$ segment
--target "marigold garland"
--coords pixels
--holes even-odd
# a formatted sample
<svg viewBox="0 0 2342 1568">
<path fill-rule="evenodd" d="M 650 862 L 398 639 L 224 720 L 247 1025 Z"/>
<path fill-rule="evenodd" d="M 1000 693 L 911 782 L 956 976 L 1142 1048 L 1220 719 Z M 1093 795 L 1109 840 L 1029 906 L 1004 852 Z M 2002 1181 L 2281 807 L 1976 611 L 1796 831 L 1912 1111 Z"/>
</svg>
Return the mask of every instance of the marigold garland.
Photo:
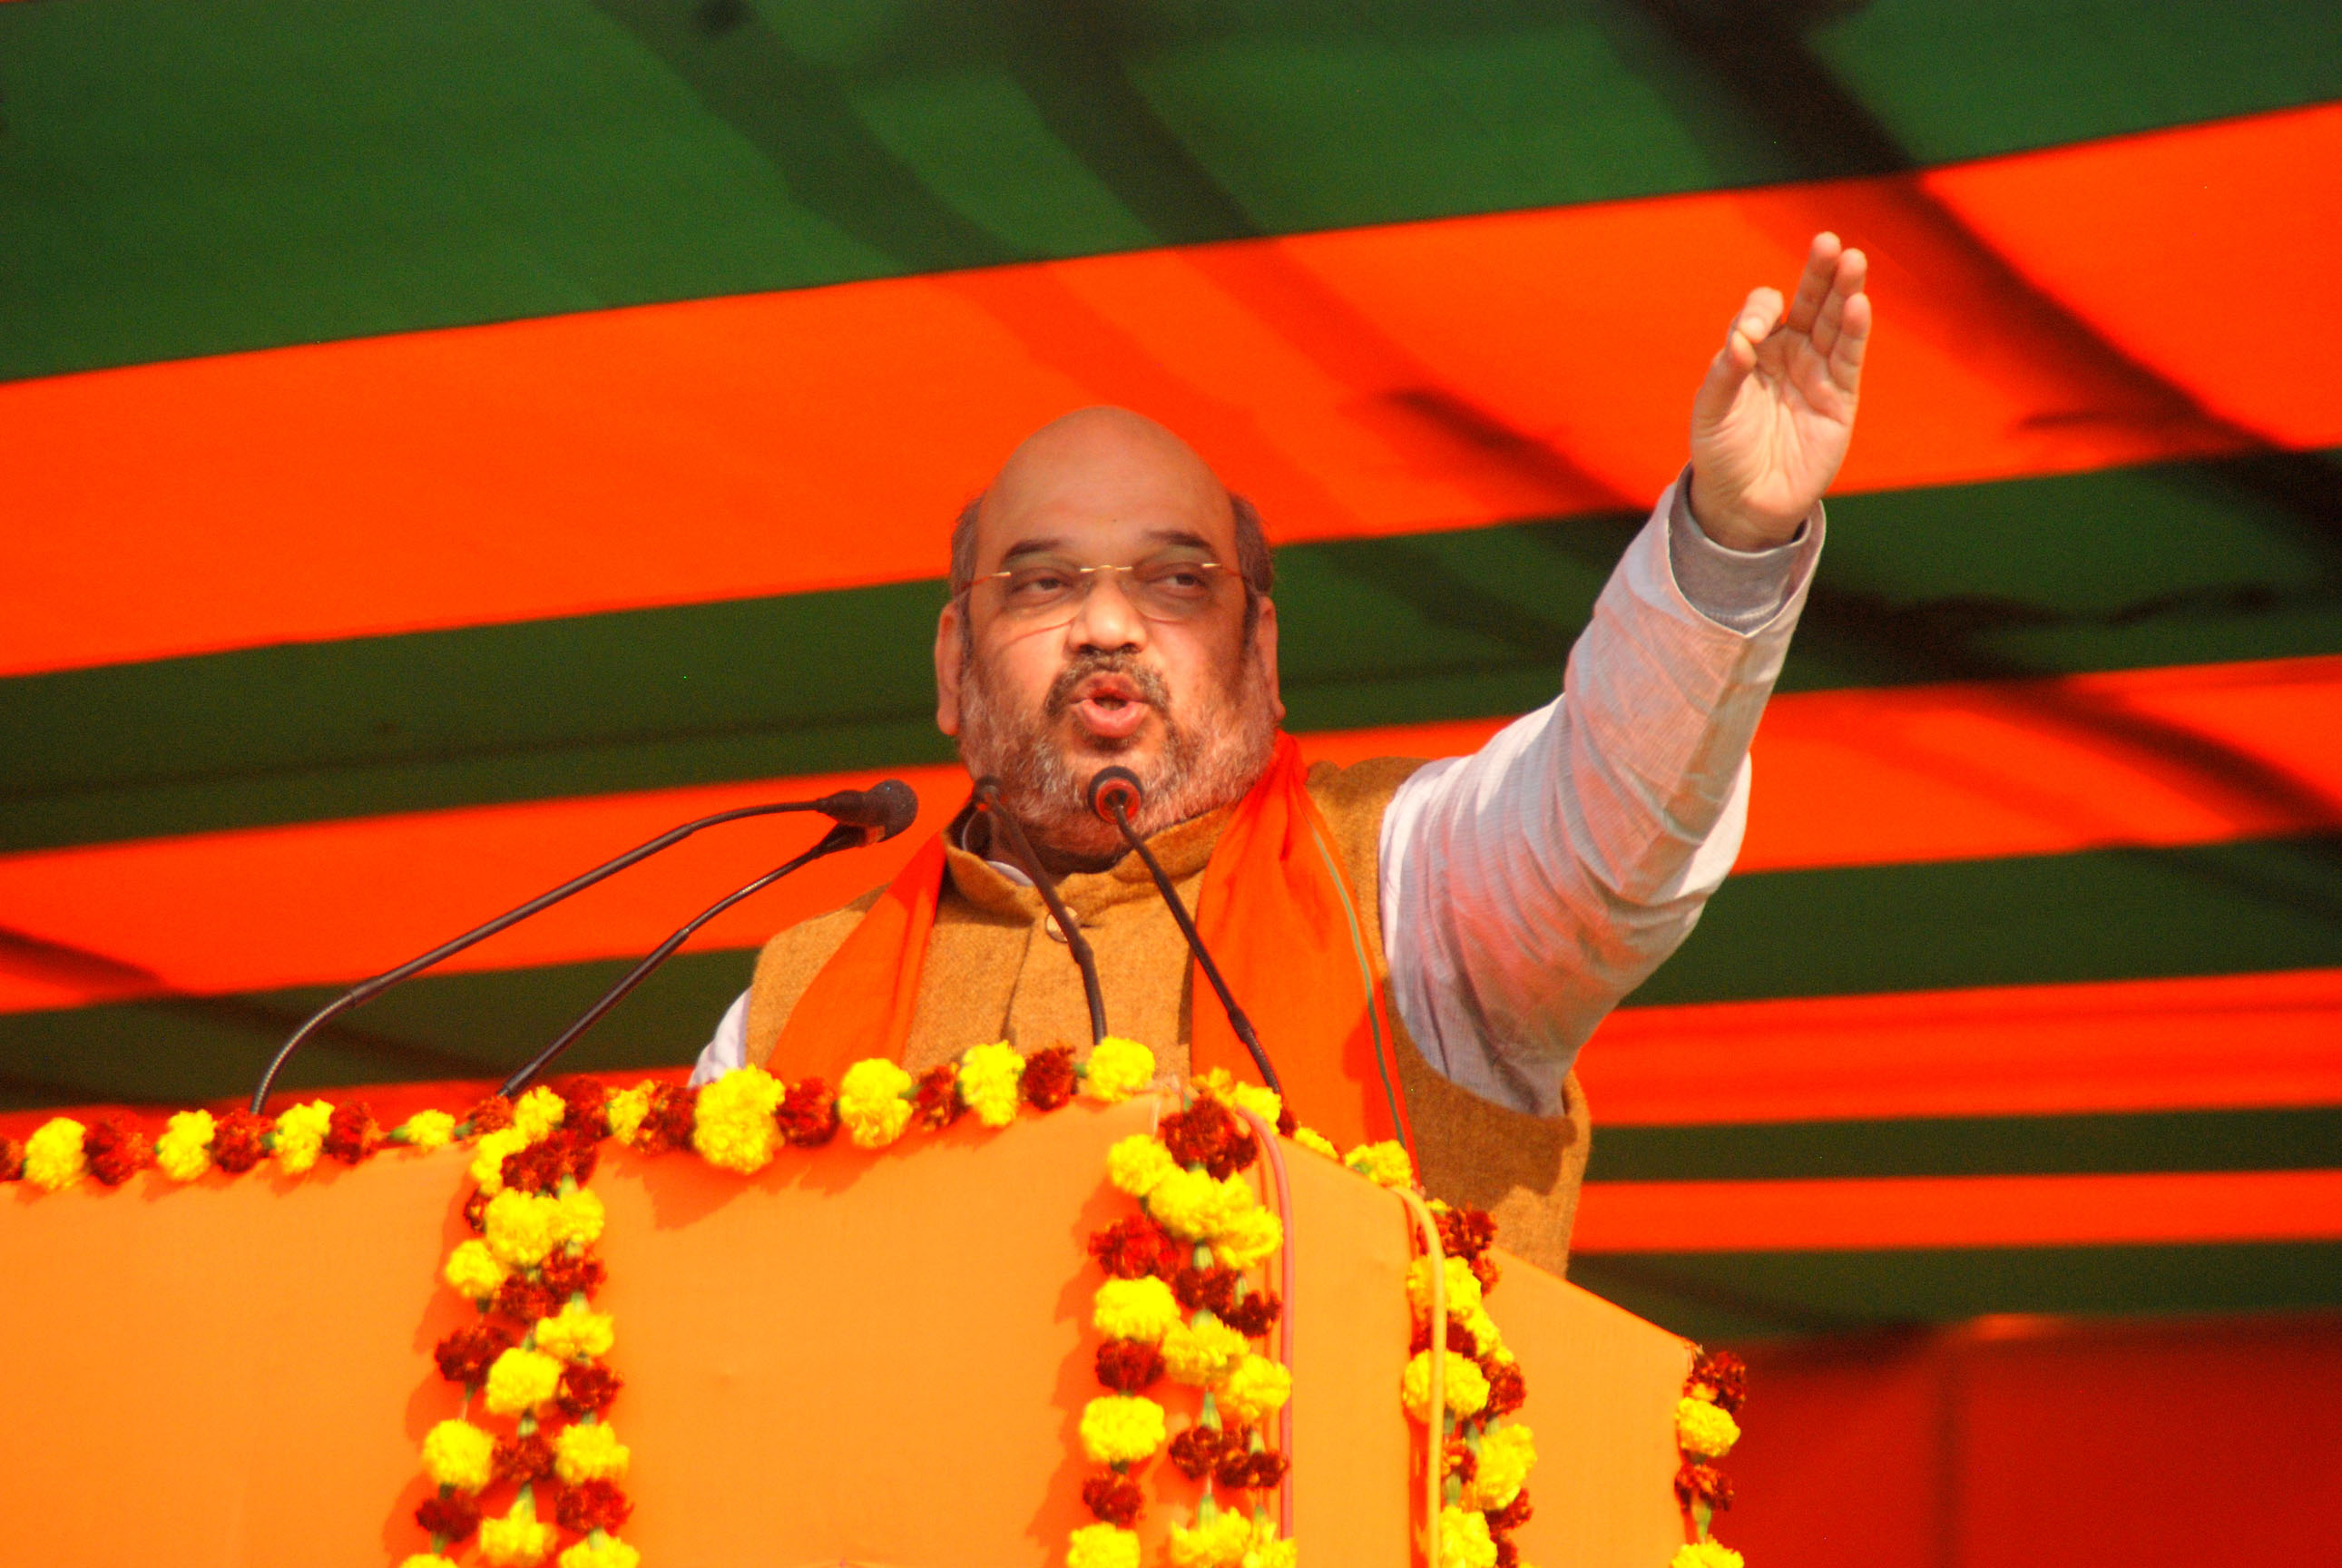
<svg viewBox="0 0 2342 1568">
<path fill-rule="evenodd" d="M 1694 1361 L 1676 1407 L 1676 1423 L 1682 1463 L 1674 1482 L 1676 1493 L 1696 1532 L 1696 1539 L 1676 1553 L 1669 1568 L 1744 1568 L 1741 1555 L 1712 1539 L 1711 1529 L 1714 1513 L 1731 1507 L 1735 1491 L 1728 1478 L 1707 1461 L 1724 1457 L 1737 1442 L 1741 1431 L 1736 1417 L 1746 1396 L 1746 1368 L 1741 1358 L 1727 1352 L 1711 1352 L 1694 1346 Z"/>
</svg>

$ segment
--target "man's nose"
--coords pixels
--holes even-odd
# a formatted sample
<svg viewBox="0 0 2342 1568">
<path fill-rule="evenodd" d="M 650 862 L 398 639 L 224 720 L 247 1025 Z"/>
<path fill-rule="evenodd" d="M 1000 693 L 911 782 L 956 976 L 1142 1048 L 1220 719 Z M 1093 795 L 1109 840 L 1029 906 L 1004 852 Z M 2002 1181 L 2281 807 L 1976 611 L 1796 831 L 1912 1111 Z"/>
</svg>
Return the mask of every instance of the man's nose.
<svg viewBox="0 0 2342 1568">
<path fill-rule="evenodd" d="M 1069 645 L 1110 651 L 1145 647 L 1147 638 L 1146 623 L 1126 593 L 1121 571 L 1099 570 L 1087 575 L 1087 587 L 1066 630 Z"/>
</svg>

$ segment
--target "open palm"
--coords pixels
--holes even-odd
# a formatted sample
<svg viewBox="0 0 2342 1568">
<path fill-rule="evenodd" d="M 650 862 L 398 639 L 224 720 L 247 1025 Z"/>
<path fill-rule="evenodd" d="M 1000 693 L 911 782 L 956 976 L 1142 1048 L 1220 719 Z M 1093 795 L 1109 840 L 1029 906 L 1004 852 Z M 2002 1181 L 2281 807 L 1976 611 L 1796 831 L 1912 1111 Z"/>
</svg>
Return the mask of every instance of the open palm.
<svg viewBox="0 0 2342 1568">
<path fill-rule="evenodd" d="M 1777 289 L 1754 289 L 1736 315 L 1695 399 L 1690 442 L 1694 476 L 1690 507 L 1704 531 L 1726 546 L 1747 551 L 1778 544 L 1790 537 L 1834 478 L 1848 449 L 1857 404 L 1861 365 L 1871 323 L 1871 303 L 1863 292 L 1867 263 L 1861 251 L 1846 249 L 1835 235 L 1825 233 L 1815 237 L 1795 296 L 1786 305 Z"/>
</svg>

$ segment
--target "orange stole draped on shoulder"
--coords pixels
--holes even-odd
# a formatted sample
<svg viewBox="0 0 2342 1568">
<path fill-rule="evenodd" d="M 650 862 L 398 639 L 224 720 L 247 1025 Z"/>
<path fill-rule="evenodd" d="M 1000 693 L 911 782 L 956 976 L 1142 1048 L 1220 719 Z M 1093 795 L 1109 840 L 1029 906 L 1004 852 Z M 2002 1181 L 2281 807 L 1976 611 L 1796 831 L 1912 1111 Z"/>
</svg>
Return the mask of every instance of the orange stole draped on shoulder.
<svg viewBox="0 0 2342 1568">
<path fill-rule="evenodd" d="M 1343 1146 L 1397 1137 L 1412 1145 L 1398 1084 L 1387 1007 L 1367 969 L 1363 910 L 1349 885 L 1330 831 L 1306 788 L 1306 768 L 1295 740 L 1281 734 L 1269 765 L 1229 818 L 1207 864 L 1196 915 L 1198 929 L 1278 1071 L 1292 1114 Z M 925 843 L 811 983 L 785 1024 L 772 1059 L 773 1070 L 789 1078 L 820 1074 L 834 1084 L 852 1062 L 872 1056 L 904 1057 L 946 867 L 944 841 L 939 834 Z M 1197 1073 L 1222 1067 L 1246 1082 L 1259 1074 L 1200 972 L 1193 976 L 1191 1066 Z"/>
</svg>

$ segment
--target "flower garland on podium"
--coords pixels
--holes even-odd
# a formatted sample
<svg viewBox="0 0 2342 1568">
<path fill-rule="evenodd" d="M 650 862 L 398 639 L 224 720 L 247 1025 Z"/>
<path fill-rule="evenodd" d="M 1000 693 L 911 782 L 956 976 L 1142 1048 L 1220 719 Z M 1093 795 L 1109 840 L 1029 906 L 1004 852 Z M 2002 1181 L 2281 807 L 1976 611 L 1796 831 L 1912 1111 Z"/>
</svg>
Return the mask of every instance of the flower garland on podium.
<svg viewBox="0 0 2342 1568">
<path fill-rule="evenodd" d="M 606 1364 L 616 1324 L 592 1304 L 606 1272 L 594 1251 L 606 1223 L 602 1200 L 586 1187 L 606 1137 L 652 1155 L 687 1149 L 721 1169 L 754 1174 L 786 1147 L 820 1148 L 839 1134 L 874 1150 L 971 1114 L 994 1129 L 1085 1094 L 1115 1104 L 1153 1087 L 1156 1061 L 1145 1045 L 1109 1037 L 1080 1063 L 1063 1046 L 1025 1056 L 1005 1043 L 979 1046 L 916 1077 L 884 1058 L 855 1063 L 833 1092 L 819 1077 L 786 1084 L 750 1066 L 696 1090 L 650 1081 L 615 1094 L 588 1077 L 479 1104 L 464 1116 L 426 1110 L 385 1131 L 365 1104 L 297 1104 L 276 1116 L 182 1111 L 152 1143 L 121 1120 L 52 1118 L 22 1144 L 0 1138 L 0 1178 L 57 1192 L 87 1177 L 114 1187 L 150 1166 L 184 1183 L 215 1168 L 237 1175 L 269 1159 L 296 1176 L 326 1157 L 354 1166 L 390 1145 L 428 1152 L 462 1140 L 473 1147 L 464 1217 L 475 1233 L 447 1257 L 442 1278 L 479 1313 L 434 1348 L 441 1375 L 463 1388 L 463 1409 L 425 1435 L 421 1465 L 436 1490 L 415 1512 L 431 1543 L 401 1568 L 456 1568 L 448 1553 L 474 1536 L 489 1568 L 535 1568 L 569 1534 L 558 1568 L 636 1568 L 641 1554 L 616 1533 L 633 1510 L 622 1487 L 632 1456 L 607 1417 L 624 1380 Z M 1106 1174 L 1141 1211 L 1092 1235 L 1087 1248 L 1106 1276 L 1094 1297 L 1095 1372 L 1106 1393 L 1088 1402 L 1078 1426 L 1081 1448 L 1095 1466 L 1081 1497 L 1096 1522 L 1071 1533 L 1066 1568 L 1140 1568 L 1143 1494 L 1134 1477 L 1158 1452 L 1202 1491 L 1194 1520 L 1170 1531 L 1173 1568 L 1296 1568 L 1298 1543 L 1281 1533 L 1268 1504 L 1290 1465 L 1267 1433 L 1292 1392 L 1289 1367 L 1253 1348 L 1279 1324 L 1285 1303 L 1255 1275 L 1286 1244 L 1283 1219 L 1259 1203 L 1247 1176 L 1261 1151 L 1248 1119 L 1386 1187 L 1412 1189 L 1415 1173 L 1396 1142 L 1340 1151 L 1288 1116 L 1275 1093 L 1210 1072 L 1192 1085 L 1179 1110 L 1110 1148 Z M 1430 1443 L 1436 1404 L 1442 1503 L 1425 1546 L 1436 1568 L 1521 1568 L 1511 1533 L 1531 1516 L 1525 1483 L 1537 1458 L 1532 1432 L 1511 1418 L 1527 1396 L 1521 1371 L 1483 1302 L 1500 1278 L 1488 1214 L 1432 1202 L 1438 1255 L 1418 1255 L 1405 1281 L 1416 1327 L 1400 1402 Z M 1741 1558 L 1709 1537 L 1712 1512 L 1730 1505 L 1731 1486 L 1710 1463 L 1735 1443 L 1746 1372 L 1734 1356 L 1699 1353 L 1677 1408 L 1678 1493 L 1697 1531 L 1669 1568 L 1740 1568 Z M 1165 1381 L 1197 1390 L 1196 1413 L 1176 1435 L 1154 1390 Z M 1445 1305 L 1445 1360 L 1433 1378 L 1434 1303 Z"/>
</svg>

